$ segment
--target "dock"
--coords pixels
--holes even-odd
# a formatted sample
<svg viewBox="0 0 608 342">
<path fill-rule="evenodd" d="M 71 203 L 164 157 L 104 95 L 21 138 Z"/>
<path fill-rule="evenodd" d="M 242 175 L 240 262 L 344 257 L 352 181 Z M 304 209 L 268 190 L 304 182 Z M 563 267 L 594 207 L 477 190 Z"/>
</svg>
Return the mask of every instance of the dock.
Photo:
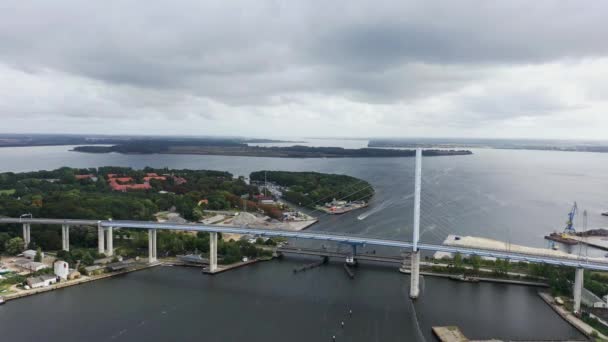
<svg viewBox="0 0 608 342">
<path fill-rule="evenodd" d="M 293 272 L 296 273 L 303 271 L 304 271 L 315 268 L 327 263 L 328 262 L 328 258 L 327 257 L 323 257 L 322 260 L 321 260 L 317 262 L 306 264 L 302 266 L 297 267 L 293 269 Z"/>
<path fill-rule="evenodd" d="M 252 259 L 254 260 L 243 261 L 245 262 L 240 262 L 228 265 L 218 265 L 217 269 L 213 271 L 210 270 L 208 266 L 203 268 L 202 273 L 207 274 L 213 275 L 238 268 L 256 263 L 260 261 L 259 259 Z"/>
<path fill-rule="evenodd" d="M 473 278 L 479 282 L 501 283 L 504 284 L 517 285 L 539 287 L 545 288 L 550 286 L 546 283 L 533 281 L 521 280 L 517 280 L 497 278 L 479 277 L 478 276 Z M 445 273 L 439 273 L 424 271 L 420 271 L 419 275 L 425 276 L 429 276 L 449 279 L 455 276 L 453 274 Z M 400 268 L 398 272 L 405 274 L 409 274 L 411 273 L 410 269 L 404 268 Z M 462 280 L 464 282 L 468 282 L 463 280 Z"/>
<path fill-rule="evenodd" d="M 576 240 L 564 237 L 560 234 L 556 233 L 552 233 L 548 235 L 544 237 L 544 238 L 548 240 L 558 242 L 567 245 L 577 245 L 578 243 Z"/>
<path fill-rule="evenodd" d="M 280 254 L 292 254 L 316 256 L 324 256 L 322 257 L 345 259 L 352 254 L 348 252 L 344 252 L 332 251 L 327 249 L 323 249 L 301 248 L 284 246 L 276 249 L 276 252 Z M 404 259 L 408 259 L 409 255 L 403 256 L 380 256 L 382 255 L 360 253 L 355 255 L 354 258 L 359 261 L 365 261 L 380 262 L 396 264 L 402 264 Z"/>
<path fill-rule="evenodd" d="M 469 342 L 470 340 L 462 333 L 458 327 L 454 326 L 448 326 L 444 327 L 432 327 L 433 332 L 436 336 L 441 342 Z"/>
<path fill-rule="evenodd" d="M 345 263 L 344 265 L 344 269 L 349 277 L 354 280 L 355 274 L 352 270 L 349 265 Z"/>
</svg>

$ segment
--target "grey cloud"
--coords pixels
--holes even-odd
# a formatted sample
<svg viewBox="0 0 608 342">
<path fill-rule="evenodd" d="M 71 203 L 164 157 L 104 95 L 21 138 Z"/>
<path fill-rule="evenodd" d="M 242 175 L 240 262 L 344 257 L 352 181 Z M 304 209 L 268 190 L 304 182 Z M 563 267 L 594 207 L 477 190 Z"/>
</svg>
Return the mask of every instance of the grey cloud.
<svg viewBox="0 0 608 342">
<path fill-rule="evenodd" d="M 133 85 L 141 87 L 181 89 L 229 102 L 239 96 L 238 102 L 256 102 L 268 96 L 292 91 L 343 92 L 365 100 L 388 101 L 433 94 L 435 85 L 424 86 L 430 76 L 420 73 L 398 73 L 404 66 L 422 64 L 439 65 L 532 63 L 571 57 L 606 55 L 608 47 L 604 42 L 608 29 L 601 14 L 607 12 L 608 6 L 601 2 L 523 1 L 489 4 L 485 1 L 444 2 L 416 5 L 400 2 L 340 2 L 329 4 L 313 1 L 301 3 L 249 2 L 212 2 L 203 4 L 194 1 L 142 3 L 129 1 L 118 4 L 63 1 L 29 3 L 6 1 L 0 17 L 0 59 L 6 63 L 52 68 L 112 83 Z M 410 90 L 413 84 L 423 85 L 415 91 Z"/>
<path fill-rule="evenodd" d="M 608 10 L 608 3 L 573 1 L 430 1 L 417 3 L 404 1 L 218 1 L 86 2 L 72 0 L 30 1 L 4 0 L 0 6 L 0 65 L 25 71 L 33 78 L 45 76 L 48 71 L 76 78 L 67 94 L 77 94 L 78 84 L 84 83 L 96 90 L 71 104 L 58 100 L 65 92 L 51 92 L 45 103 L 51 112 L 65 112 L 66 116 L 81 117 L 157 115 L 172 118 L 195 116 L 211 120 L 222 120 L 229 108 L 260 115 L 288 104 L 301 107 L 312 98 L 319 102 L 337 97 L 364 105 L 413 105 L 425 99 L 449 97 L 463 89 L 498 77 L 495 69 L 608 57 L 608 28 L 604 17 Z M 503 90 L 459 97 L 451 117 L 442 119 L 470 124 L 528 116 L 549 115 L 553 112 L 579 108 L 543 92 Z M 0 93 L 0 108 L 19 109 L 7 99 L 3 101 Z M 604 78 L 597 78 L 598 89 L 603 86 Z"/>
</svg>

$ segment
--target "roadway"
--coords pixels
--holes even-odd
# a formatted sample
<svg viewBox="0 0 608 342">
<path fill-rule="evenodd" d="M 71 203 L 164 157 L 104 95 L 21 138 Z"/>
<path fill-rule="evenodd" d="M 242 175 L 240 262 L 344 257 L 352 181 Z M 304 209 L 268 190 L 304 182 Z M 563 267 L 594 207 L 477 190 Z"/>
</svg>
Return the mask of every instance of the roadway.
<svg viewBox="0 0 608 342">
<path fill-rule="evenodd" d="M 47 219 L 13 218 L 0 218 L 0 224 L 5 223 L 68 225 L 89 225 L 107 228 L 158 229 L 181 231 L 214 232 L 253 235 L 268 237 L 279 237 L 299 239 L 304 239 L 361 245 L 392 247 L 404 249 L 413 249 L 413 242 L 348 235 L 331 232 L 294 231 L 240 227 L 230 227 L 214 225 L 165 223 L 144 221 L 102 220 Z M 418 248 L 423 251 L 455 253 L 460 253 L 464 255 L 475 255 L 495 258 L 571 267 L 593 270 L 608 271 L 608 260 L 587 258 L 575 256 L 571 258 L 559 257 L 551 257 L 531 254 L 510 252 L 502 250 L 495 250 L 419 243 Z"/>
</svg>

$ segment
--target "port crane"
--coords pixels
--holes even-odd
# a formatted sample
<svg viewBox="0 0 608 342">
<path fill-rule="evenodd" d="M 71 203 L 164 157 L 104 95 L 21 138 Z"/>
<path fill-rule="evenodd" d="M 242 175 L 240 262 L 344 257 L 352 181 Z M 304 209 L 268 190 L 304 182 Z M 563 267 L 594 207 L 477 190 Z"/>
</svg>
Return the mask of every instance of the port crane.
<svg viewBox="0 0 608 342">
<path fill-rule="evenodd" d="M 578 207 L 576 202 L 574 202 L 574 204 L 572 208 L 568 214 L 568 221 L 566 222 L 566 226 L 564 230 L 565 235 L 566 234 L 572 234 L 576 232 L 575 228 L 573 226 L 574 219 L 578 211 Z"/>
</svg>

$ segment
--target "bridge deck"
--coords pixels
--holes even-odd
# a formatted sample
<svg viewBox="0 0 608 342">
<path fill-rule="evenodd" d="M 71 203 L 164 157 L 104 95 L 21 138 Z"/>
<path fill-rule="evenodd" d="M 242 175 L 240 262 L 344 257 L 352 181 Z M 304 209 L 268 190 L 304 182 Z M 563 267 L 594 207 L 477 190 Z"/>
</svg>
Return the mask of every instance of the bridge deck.
<svg viewBox="0 0 608 342">
<path fill-rule="evenodd" d="M 370 245 L 411 249 L 413 246 L 412 242 L 395 240 L 352 236 L 329 232 L 293 231 L 264 229 L 243 227 L 229 227 L 213 225 L 193 224 L 178 224 L 142 221 L 79 220 L 59 219 L 0 218 L 0 223 L 60 224 L 75 225 L 98 225 L 102 227 L 128 228 L 139 229 L 161 229 L 183 231 L 191 231 L 214 232 L 257 235 L 271 237 L 279 237 L 307 239 L 362 245 Z M 571 258 L 524 253 L 519 253 L 511 251 L 452 246 L 418 243 L 418 249 L 425 251 L 438 251 L 452 253 L 460 253 L 466 255 L 474 255 L 519 261 L 557 265 L 604 271 L 608 271 L 608 260 L 600 258 L 586 258 L 575 256 Z"/>
</svg>

